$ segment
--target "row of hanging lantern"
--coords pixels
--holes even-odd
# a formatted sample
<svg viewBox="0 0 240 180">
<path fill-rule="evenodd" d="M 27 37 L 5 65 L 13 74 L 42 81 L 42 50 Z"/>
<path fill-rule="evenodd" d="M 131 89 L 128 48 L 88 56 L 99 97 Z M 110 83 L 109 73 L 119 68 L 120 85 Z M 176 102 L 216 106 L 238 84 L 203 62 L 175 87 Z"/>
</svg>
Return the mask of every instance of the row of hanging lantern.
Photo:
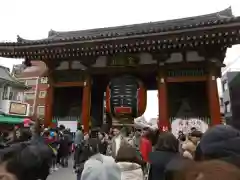
<svg viewBox="0 0 240 180">
<path fill-rule="evenodd" d="M 45 59 L 66 58 L 84 56 L 92 56 L 109 55 L 117 53 L 126 53 L 145 52 L 149 52 L 170 49 L 185 48 L 189 47 L 192 48 L 203 45 L 226 44 L 224 45 L 230 44 L 234 44 L 239 42 L 239 38 L 240 30 L 235 30 L 230 32 L 221 32 L 209 34 L 205 34 L 196 36 L 185 36 L 177 37 L 174 39 L 170 39 L 140 40 L 135 41 L 135 43 L 125 43 L 117 44 L 117 40 L 112 44 L 97 45 L 94 47 L 82 47 L 76 48 L 74 47 L 70 48 L 66 48 L 66 45 L 63 45 L 60 49 L 60 47 L 54 49 L 54 43 L 51 48 L 48 44 L 43 48 L 39 49 L 35 51 L 27 51 L 24 46 L 17 48 L 13 48 L 13 51 L 8 49 L 6 53 L 2 47 L 2 53 L 0 48 L 0 56 L 20 58 L 23 57 L 31 59 Z M 33 46 L 29 48 L 39 48 L 34 46 Z"/>
</svg>

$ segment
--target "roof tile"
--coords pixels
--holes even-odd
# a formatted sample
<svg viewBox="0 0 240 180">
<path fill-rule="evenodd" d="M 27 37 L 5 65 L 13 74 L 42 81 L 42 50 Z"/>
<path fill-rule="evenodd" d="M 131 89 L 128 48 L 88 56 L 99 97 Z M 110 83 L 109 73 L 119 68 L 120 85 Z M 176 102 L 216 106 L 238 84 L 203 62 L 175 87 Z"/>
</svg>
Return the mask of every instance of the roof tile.
<svg viewBox="0 0 240 180">
<path fill-rule="evenodd" d="M 145 34 L 170 31 L 188 28 L 192 28 L 201 26 L 205 26 L 215 24 L 219 24 L 233 20 L 235 18 L 232 13 L 231 7 L 230 7 L 222 11 L 205 15 L 198 16 L 179 19 L 163 21 L 145 23 L 113 27 L 84 30 L 76 31 L 61 32 L 50 30 L 48 34 L 48 38 L 39 40 L 28 40 L 24 39 L 19 36 L 17 38 L 18 42 L 23 43 L 32 43 L 30 42 L 39 43 L 46 43 L 54 41 L 60 41 L 79 40 L 94 39 L 110 37 L 128 36 Z"/>
</svg>

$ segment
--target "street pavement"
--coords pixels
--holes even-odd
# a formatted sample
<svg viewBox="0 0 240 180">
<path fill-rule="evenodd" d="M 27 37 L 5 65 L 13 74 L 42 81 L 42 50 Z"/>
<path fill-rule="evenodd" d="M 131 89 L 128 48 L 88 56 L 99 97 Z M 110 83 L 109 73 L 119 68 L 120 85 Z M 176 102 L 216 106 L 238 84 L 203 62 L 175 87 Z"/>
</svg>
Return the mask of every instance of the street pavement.
<svg viewBox="0 0 240 180">
<path fill-rule="evenodd" d="M 58 170 L 52 173 L 48 176 L 47 180 L 76 180 L 76 175 L 73 171 L 73 165 L 72 160 L 69 160 L 69 164 L 68 168 L 62 168 L 62 167 Z"/>
</svg>

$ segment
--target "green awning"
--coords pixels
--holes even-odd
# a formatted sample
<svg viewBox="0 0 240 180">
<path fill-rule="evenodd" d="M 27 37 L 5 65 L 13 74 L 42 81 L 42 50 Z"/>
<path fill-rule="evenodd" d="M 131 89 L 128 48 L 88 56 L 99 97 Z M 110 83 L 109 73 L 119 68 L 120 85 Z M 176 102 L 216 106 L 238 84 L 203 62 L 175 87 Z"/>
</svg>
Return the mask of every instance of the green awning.
<svg viewBox="0 0 240 180">
<path fill-rule="evenodd" d="M 0 118 L 0 125 L 1 123 L 14 124 L 19 124 L 23 123 L 24 118 L 23 117 L 11 116 L 7 116 L 1 115 Z"/>
</svg>

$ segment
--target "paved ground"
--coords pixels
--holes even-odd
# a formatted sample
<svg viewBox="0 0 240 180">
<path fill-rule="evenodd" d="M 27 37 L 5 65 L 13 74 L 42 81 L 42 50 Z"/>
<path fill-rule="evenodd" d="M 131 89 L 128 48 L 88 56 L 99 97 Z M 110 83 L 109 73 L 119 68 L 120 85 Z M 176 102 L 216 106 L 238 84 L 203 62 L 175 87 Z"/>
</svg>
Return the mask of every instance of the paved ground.
<svg viewBox="0 0 240 180">
<path fill-rule="evenodd" d="M 73 171 L 72 161 L 70 159 L 69 163 L 69 167 L 67 168 L 59 168 L 59 170 L 55 172 L 54 172 L 50 175 L 48 176 L 47 180 L 76 180 L 76 175 Z"/>
</svg>

